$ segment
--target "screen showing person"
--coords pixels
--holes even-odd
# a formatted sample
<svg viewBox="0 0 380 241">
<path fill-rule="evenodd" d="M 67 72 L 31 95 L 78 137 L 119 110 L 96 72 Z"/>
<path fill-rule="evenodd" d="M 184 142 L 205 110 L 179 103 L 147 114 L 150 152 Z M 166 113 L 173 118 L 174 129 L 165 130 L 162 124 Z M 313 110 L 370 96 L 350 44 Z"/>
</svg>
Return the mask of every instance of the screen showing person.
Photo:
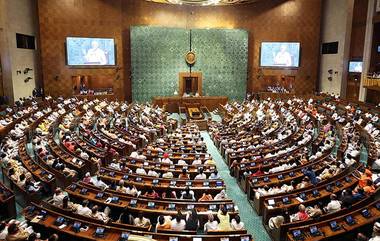
<svg viewBox="0 0 380 241">
<path fill-rule="evenodd" d="M 260 65 L 263 67 L 299 67 L 300 49 L 300 43 L 294 42 L 263 42 L 261 45 L 261 52 Z"/>
<path fill-rule="evenodd" d="M 363 62 L 361 61 L 350 61 L 349 64 L 349 72 L 354 73 L 362 73 L 362 68 Z"/>
<path fill-rule="evenodd" d="M 88 38 L 72 37 L 68 37 L 66 40 L 67 61 L 68 65 L 76 66 L 77 65 L 115 65 L 115 52 L 114 39 L 106 38 Z"/>
</svg>

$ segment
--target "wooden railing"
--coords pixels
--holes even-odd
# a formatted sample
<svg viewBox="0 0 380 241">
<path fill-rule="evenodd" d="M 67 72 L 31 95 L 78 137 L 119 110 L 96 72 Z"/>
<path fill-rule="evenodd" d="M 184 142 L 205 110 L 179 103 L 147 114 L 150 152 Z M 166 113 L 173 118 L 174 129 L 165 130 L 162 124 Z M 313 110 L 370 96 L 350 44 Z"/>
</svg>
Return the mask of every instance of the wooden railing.
<svg viewBox="0 0 380 241">
<path fill-rule="evenodd" d="M 371 75 L 369 75 L 365 77 L 363 81 L 363 87 L 367 88 L 376 89 L 380 89 L 380 78 L 378 77 L 374 77 Z"/>
</svg>

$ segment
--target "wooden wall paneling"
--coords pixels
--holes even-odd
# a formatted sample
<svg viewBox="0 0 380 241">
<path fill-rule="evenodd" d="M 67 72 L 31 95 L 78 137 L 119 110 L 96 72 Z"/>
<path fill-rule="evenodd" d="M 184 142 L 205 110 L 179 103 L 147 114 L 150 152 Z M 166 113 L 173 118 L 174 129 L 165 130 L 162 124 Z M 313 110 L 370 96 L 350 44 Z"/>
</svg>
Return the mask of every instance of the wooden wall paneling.
<svg viewBox="0 0 380 241">
<path fill-rule="evenodd" d="M 71 92 L 71 75 L 115 75 L 115 69 L 76 69 L 68 68 L 65 64 L 65 57 L 64 40 L 68 36 L 105 37 L 115 37 L 117 48 L 117 64 L 121 67 L 120 78 L 114 80 L 114 90 L 117 98 L 131 100 L 131 90 L 130 61 L 129 30 L 131 26 L 140 25 L 147 25 L 188 28 L 239 28 L 249 30 L 248 73 L 247 89 L 251 91 L 260 91 L 261 79 L 257 77 L 260 70 L 265 75 L 284 75 L 295 76 L 294 88 L 296 93 L 302 94 L 314 92 L 317 79 L 319 51 L 321 8 L 321 0 L 308 0 L 286 1 L 282 0 L 266 1 L 246 5 L 226 6 L 211 6 L 203 7 L 159 4 L 140 0 L 74 0 L 70 1 L 54 0 L 38 0 L 40 29 L 42 68 L 45 92 L 56 96 L 61 94 L 68 96 Z M 301 59 L 300 68 L 291 70 L 271 69 L 260 69 L 259 62 L 260 45 L 261 41 L 301 41 Z M 57 80 L 53 80 L 55 76 L 59 76 Z"/>
<path fill-rule="evenodd" d="M 4 96 L 3 81 L 2 67 L 1 62 L 1 58 L 0 61 L 0 96 Z"/>
<path fill-rule="evenodd" d="M 362 60 L 363 56 L 365 37 L 367 9 L 368 9 L 368 0 L 355 0 L 354 5 L 353 19 L 352 26 L 351 38 L 350 51 L 350 60 Z M 352 100 L 358 100 L 359 96 L 359 90 L 360 86 L 357 80 L 357 78 L 360 82 L 360 74 L 349 73 L 347 77 L 347 85 L 346 98 Z"/>
</svg>

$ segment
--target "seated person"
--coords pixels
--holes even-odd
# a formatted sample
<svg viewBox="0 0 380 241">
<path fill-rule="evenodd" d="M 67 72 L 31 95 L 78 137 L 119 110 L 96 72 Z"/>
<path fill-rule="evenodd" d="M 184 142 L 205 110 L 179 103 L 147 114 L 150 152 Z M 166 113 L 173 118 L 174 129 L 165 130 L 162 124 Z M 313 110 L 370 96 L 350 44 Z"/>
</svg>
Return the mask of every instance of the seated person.
<svg viewBox="0 0 380 241">
<path fill-rule="evenodd" d="M 194 166 L 202 165 L 202 161 L 199 159 L 195 159 L 192 163 L 193 167 Z"/>
<path fill-rule="evenodd" d="M 281 224 L 283 224 L 285 220 L 283 216 L 279 215 L 280 216 L 272 217 L 270 218 L 268 222 L 268 225 L 271 230 L 277 229 L 280 228 Z"/>
<path fill-rule="evenodd" d="M 375 190 L 376 190 L 372 180 L 367 180 L 366 184 L 363 188 L 363 189 L 366 194 L 371 194 L 375 192 Z"/>
<path fill-rule="evenodd" d="M 126 185 L 125 184 L 124 180 L 121 179 L 116 187 L 116 191 L 119 192 L 126 193 L 127 189 Z"/>
<path fill-rule="evenodd" d="M 173 165 L 173 161 L 170 160 L 169 155 L 168 153 L 164 153 L 163 158 L 161 161 L 162 163 L 166 163 L 170 165 Z"/>
<path fill-rule="evenodd" d="M 97 205 L 93 206 L 91 215 L 92 217 L 104 222 L 105 223 L 106 223 L 110 220 L 108 216 L 110 210 L 107 206 L 104 211 L 104 212 L 99 211 L 99 209 Z"/>
<path fill-rule="evenodd" d="M 53 205 L 61 207 L 63 203 L 63 199 L 67 196 L 67 193 L 64 193 L 61 188 L 57 187 L 53 196 Z"/>
<path fill-rule="evenodd" d="M 209 213 L 208 216 L 208 220 L 204 225 L 204 232 L 207 233 L 209 231 L 214 231 L 218 230 L 218 222 L 214 220 L 214 215 L 211 213 Z"/>
<path fill-rule="evenodd" d="M 134 220 L 134 225 L 140 227 L 149 227 L 151 224 L 149 219 L 144 217 L 143 218 L 143 213 L 141 212 L 139 212 L 138 217 L 137 216 Z"/>
<path fill-rule="evenodd" d="M 86 172 L 85 176 L 82 180 L 83 182 L 87 184 L 91 183 L 92 179 L 90 173 L 88 172 Z"/>
<path fill-rule="evenodd" d="M 170 216 L 165 216 L 161 215 L 158 217 L 158 221 L 156 225 L 156 230 L 162 229 L 166 230 L 170 230 L 171 228 L 171 221 L 172 221 Z"/>
<path fill-rule="evenodd" d="M 341 202 L 342 207 L 345 208 L 350 208 L 354 202 L 353 194 L 351 189 L 346 189 L 348 190 L 343 190 L 342 192 L 342 196 L 340 200 Z"/>
<path fill-rule="evenodd" d="M 188 186 L 186 186 L 185 192 L 184 190 L 181 194 L 181 198 L 179 199 L 186 199 L 195 201 L 194 192 L 190 190 L 190 187 Z"/>
<path fill-rule="evenodd" d="M 156 172 L 153 168 L 149 168 L 149 170 L 147 174 L 149 176 L 155 177 L 158 178 L 160 174 Z"/>
<path fill-rule="evenodd" d="M 314 207 L 309 207 L 307 208 L 307 212 L 310 218 L 316 218 L 320 217 L 323 213 L 323 212 L 318 204 L 315 204 Z"/>
<path fill-rule="evenodd" d="M 142 191 L 138 191 L 136 187 L 133 185 L 131 189 L 129 186 L 127 186 L 126 191 L 127 194 L 134 196 L 139 196 L 141 192 Z"/>
<path fill-rule="evenodd" d="M 290 216 L 290 220 L 291 222 L 298 221 L 303 221 L 309 219 L 309 216 L 304 205 L 302 204 L 300 204 L 298 208 L 300 210 L 295 214 Z"/>
<path fill-rule="evenodd" d="M 160 194 L 158 193 L 153 189 L 149 190 L 143 195 L 146 197 L 148 197 L 154 199 L 160 199 Z"/>
<path fill-rule="evenodd" d="M 171 179 L 174 177 L 173 173 L 169 171 L 166 172 L 162 174 L 162 178 Z"/>
<path fill-rule="evenodd" d="M 331 194 L 330 196 L 330 200 L 331 200 L 325 208 L 325 210 L 327 213 L 331 213 L 341 210 L 341 203 L 337 200 L 337 196 L 335 194 Z"/>
<path fill-rule="evenodd" d="M 177 199 L 177 195 L 176 191 L 168 189 L 166 189 L 162 194 L 161 196 L 163 199 L 168 198 L 172 198 Z"/>
<path fill-rule="evenodd" d="M 194 180 L 205 180 L 207 178 L 206 174 L 203 173 L 203 169 L 201 169 L 203 168 L 199 169 L 199 174 L 195 176 Z"/>
<path fill-rule="evenodd" d="M 189 180 L 190 179 L 190 175 L 188 174 L 186 169 L 183 169 L 181 175 L 180 173 L 178 178 L 184 180 Z"/>
<path fill-rule="evenodd" d="M 373 231 L 372 236 L 369 240 L 370 241 L 379 241 L 380 239 L 380 224 L 379 222 L 375 222 L 373 227 Z"/>
<path fill-rule="evenodd" d="M 213 172 L 213 174 L 212 172 L 209 178 L 210 180 L 215 179 L 220 179 L 221 178 L 217 170 L 215 169 Z"/>
<path fill-rule="evenodd" d="M 87 200 L 83 200 L 82 205 L 79 205 L 76 211 L 78 213 L 76 214 L 82 215 L 88 217 L 90 217 L 92 212 L 92 210 L 88 207 L 89 201 Z"/>
<path fill-rule="evenodd" d="M 212 201 L 213 199 L 212 195 L 211 194 L 203 193 L 201 198 L 198 199 L 198 201 Z"/>
<path fill-rule="evenodd" d="M 241 222 L 240 217 L 239 215 L 236 215 L 234 219 L 231 220 L 231 224 L 232 230 L 244 230 L 244 224 L 245 223 Z"/>
<path fill-rule="evenodd" d="M 7 229 L 8 233 L 6 236 L 5 240 L 8 241 L 23 241 L 27 239 L 30 234 L 25 230 L 19 227 L 16 223 L 13 223 L 9 225 Z"/>
<path fill-rule="evenodd" d="M 353 193 L 353 197 L 354 201 L 358 201 L 366 197 L 366 195 L 364 191 L 364 189 L 359 187 L 358 189 L 357 187 Z"/>
<path fill-rule="evenodd" d="M 363 187 L 367 185 L 367 180 L 372 180 L 372 173 L 369 169 L 365 169 L 364 173 L 360 174 L 359 185 L 359 187 L 363 188 Z"/>
<path fill-rule="evenodd" d="M 218 226 L 218 229 L 222 231 L 230 231 L 231 229 L 230 220 L 230 216 L 227 211 L 227 210 L 224 205 L 220 205 L 220 209 L 218 211 L 217 216 L 220 222 Z"/>
<path fill-rule="evenodd" d="M 177 231 L 181 231 L 185 230 L 186 224 L 185 220 L 182 217 L 182 215 L 180 211 L 179 210 L 176 216 L 171 222 L 171 230 Z"/>
<path fill-rule="evenodd" d="M 41 188 L 37 182 L 33 182 L 31 178 L 27 178 L 25 182 L 25 187 L 24 185 L 25 190 L 29 193 L 39 192 L 41 189 Z"/>
<path fill-rule="evenodd" d="M 199 219 L 197 211 L 194 209 L 192 209 L 186 216 L 186 225 L 185 229 L 187 230 L 196 231 L 198 229 L 199 225 Z"/>
<path fill-rule="evenodd" d="M 217 194 L 214 198 L 214 200 L 224 200 L 228 199 L 228 197 L 226 193 L 225 194 L 225 190 L 221 190 L 221 192 Z"/>
<path fill-rule="evenodd" d="M 129 212 L 128 207 L 125 207 L 121 213 L 117 221 L 115 222 L 120 223 L 133 225 L 134 223 L 133 217 Z"/>
<path fill-rule="evenodd" d="M 108 188 L 108 185 L 101 180 L 96 174 L 92 179 L 91 181 L 94 186 L 96 186 L 96 187 L 101 189 L 104 190 Z"/>
</svg>

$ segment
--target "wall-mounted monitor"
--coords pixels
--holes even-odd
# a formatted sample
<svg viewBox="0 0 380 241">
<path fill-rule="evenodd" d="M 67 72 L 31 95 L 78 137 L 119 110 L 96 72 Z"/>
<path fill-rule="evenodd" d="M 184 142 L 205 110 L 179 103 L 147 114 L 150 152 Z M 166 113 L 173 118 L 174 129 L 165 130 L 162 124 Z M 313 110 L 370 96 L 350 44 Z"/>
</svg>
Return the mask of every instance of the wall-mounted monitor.
<svg viewBox="0 0 380 241">
<path fill-rule="evenodd" d="M 288 68 L 295 68 L 299 67 L 300 61 L 300 42 L 263 42 L 261 43 L 260 66 L 263 67 Z"/>
<path fill-rule="evenodd" d="M 75 67 L 76 66 L 112 66 L 116 65 L 115 47 L 115 43 L 113 38 L 97 38 L 75 37 L 66 37 L 66 57 L 67 65 Z"/>
<path fill-rule="evenodd" d="M 363 62 L 361 61 L 349 61 L 349 72 L 352 73 L 362 73 Z"/>
</svg>

